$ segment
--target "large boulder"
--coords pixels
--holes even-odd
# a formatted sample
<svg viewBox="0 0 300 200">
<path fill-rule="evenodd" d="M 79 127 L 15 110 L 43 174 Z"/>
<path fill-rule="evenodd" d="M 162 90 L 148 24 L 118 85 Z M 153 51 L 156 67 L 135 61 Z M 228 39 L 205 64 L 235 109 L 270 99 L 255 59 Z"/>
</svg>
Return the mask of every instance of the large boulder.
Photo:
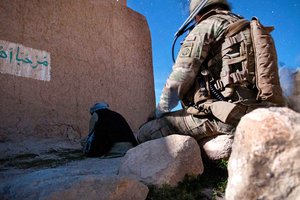
<svg viewBox="0 0 300 200">
<path fill-rule="evenodd" d="M 138 199 L 143 200 L 147 197 L 148 190 L 147 186 L 135 180 L 127 178 L 121 178 L 117 175 L 119 166 L 121 162 L 121 158 L 108 159 L 94 158 L 88 158 L 83 155 L 80 144 L 67 139 L 51 138 L 41 138 L 30 136 L 24 136 L 16 134 L 5 135 L 0 133 L 0 199 L 97 199 L 110 199 L 114 200 L 123 199 Z"/>
<path fill-rule="evenodd" d="M 204 155 L 210 160 L 214 161 L 218 161 L 223 159 L 227 161 L 230 155 L 233 141 L 234 137 L 233 135 L 216 135 L 218 136 L 214 136 L 207 138 L 206 138 L 199 142 L 202 149 Z"/>
<path fill-rule="evenodd" d="M 160 186 L 164 184 L 168 184 L 174 187 L 178 182 L 182 181 L 185 175 L 197 175 L 202 174 L 204 169 L 203 166 L 200 149 L 195 139 L 189 136 L 175 135 L 169 135 L 171 136 L 150 141 L 143 143 L 128 151 L 123 160 L 119 169 L 120 176 L 126 176 L 134 178 L 143 182 L 149 185 L 155 185 Z"/>
<path fill-rule="evenodd" d="M 53 167 L 61 165 L 70 162 L 70 161 L 83 159 L 85 158 L 82 152 L 82 147 L 78 142 L 72 141 L 67 138 L 45 138 L 14 133 L 15 134 L 0 134 L 0 170 L 6 170 L 6 174 L 10 170 L 15 168 L 20 169 L 24 169 L 33 168 L 36 170 L 42 167 Z M 0 171 L 0 178 L 3 173 Z"/>
<path fill-rule="evenodd" d="M 288 97 L 288 103 L 289 107 L 297 112 L 300 112 L 300 94 L 296 95 L 295 95 Z"/>
<path fill-rule="evenodd" d="M 149 190 L 147 186 L 142 183 L 132 179 L 127 178 L 111 177 L 99 177 L 101 178 L 93 177 L 85 177 L 85 179 L 78 181 L 69 188 L 54 193 L 50 196 L 45 199 L 52 200 L 61 200 L 59 199 L 72 200 L 76 199 L 80 200 L 82 199 L 97 200 L 108 200 L 106 199 L 113 200 L 145 200 L 147 196 Z"/>
<path fill-rule="evenodd" d="M 1 199 L 52 199 L 73 199 L 97 199 L 104 200 L 108 199 L 113 200 L 128 200 L 133 199 L 142 200 L 146 199 L 148 192 L 148 187 L 136 180 L 125 177 L 120 178 L 117 174 L 121 159 L 120 158 L 110 159 L 89 158 L 84 160 L 71 162 L 65 165 L 54 168 L 44 168 L 36 170 L 30 169 L 22 170 L 20 171 L 10 170 L 0 173 L 0 195 Z"/>
<path fill-rule="evenodd" d="M 254 199 L 285 199 L 294 200 L 299 199 L 300 195 L 300 114 L 293 111 L 287 108 L 270 108 L 268 109 L 258 109 L 248 114 L 242 118 L 237 128 L 236 134 L 233 145 L 228 167 L 229 176 L 228 183 L 226 190 L 226 200 Z"/>
</svg>

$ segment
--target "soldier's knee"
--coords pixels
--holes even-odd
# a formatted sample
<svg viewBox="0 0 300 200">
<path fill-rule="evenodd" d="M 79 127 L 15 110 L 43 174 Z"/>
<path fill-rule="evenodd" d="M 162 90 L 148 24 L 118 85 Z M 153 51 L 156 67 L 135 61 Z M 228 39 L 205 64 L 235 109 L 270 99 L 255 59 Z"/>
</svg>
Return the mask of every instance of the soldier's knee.
<svg viewBox="0 0 300 200">
<path fill-rule="evenodd" d="M 138 143 L 142 143 L 150 140 L 157 139 L 165 136 L 164 135 L 162 132 L 162 127 L 158 120 L 152 120 L 142 126 L 137 133 L 137 139 Z"/>
<path fill-rule="evenodd" d="M 137 141 L 139 144 L 147 141 L 150 140 L 150 132 L 147 128 L 146 124 L 142 126 L 137 133 L 137 138 L 136 136 Z"/>
</svg>

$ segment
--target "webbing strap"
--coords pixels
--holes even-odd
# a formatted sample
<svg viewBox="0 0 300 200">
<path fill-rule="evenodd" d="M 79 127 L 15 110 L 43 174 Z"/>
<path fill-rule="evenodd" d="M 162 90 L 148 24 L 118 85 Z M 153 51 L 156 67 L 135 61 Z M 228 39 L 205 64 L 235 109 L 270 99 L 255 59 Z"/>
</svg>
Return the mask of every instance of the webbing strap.
<svg viewBox="0 0 300 200">
<path fill-rule="evenodd" d="M 214 58 L 214 57 L 218 57 L 222 56 L 222 52 L 223 52 L 221 47 L 224 42 L 226 36 L 226 32 L 227 28 L 226 29 L 223 33 L 220 39 L 214 43 L 211 49 L 211 51 L 212 53 L 208 56 L 204 62 L 208 67 L 214 64 L 215 63 Z M 212 10 L 206 14 L 202 16 L 201 20 L 200 21 L 205 19 L 213 15 L 218 14 L 219 14 L 218 17 L 226 21 L 230 24 L 231 24 L 242 19 L 243 18 L 229 11 L 227 11 L 215 9 L 216 10 Z"/>
<path fill-rule="evenodd" d="M 222 10 L 214 9 L 210 11 L 203 15 L 200 19 L 198 23 L 201 21 L 202 21 L 216 14 L 220 14 L 224 16 L 229 16 L 227 15 L 231 13 L 230 11 Z M 226 20 L 228 19 L 227 17 Z"/>
<path fill-rule="evenodd" d="M 235 35 L 236 36 L 230 37 L 226 37 L 224 43 L 222 45 L 222 51 L 230 47 L 235 44 L 240 42 L 244 40 L 246 40 L 246 39 L 243 33 L 241 31 L 240 33 Z"/>
<path fill-rule="evenodd" d="M 241 19 L 229 25 L 226 32 L 226 37 L 230 37 L 236 34 L 242 30 L 247 27 L 249 27 L 250 23 L 249 21 L 244 19 Z"/>
<path fill-rule="evenodd" d="M 245 56 L 239 56 L 241 57 L 231 58 L 227 60 L 222 61 L 225 63 L 223 64 L 231 65 L 237 63 L 239 63 L 246 60 L 248 58 Z"/>
</svg>

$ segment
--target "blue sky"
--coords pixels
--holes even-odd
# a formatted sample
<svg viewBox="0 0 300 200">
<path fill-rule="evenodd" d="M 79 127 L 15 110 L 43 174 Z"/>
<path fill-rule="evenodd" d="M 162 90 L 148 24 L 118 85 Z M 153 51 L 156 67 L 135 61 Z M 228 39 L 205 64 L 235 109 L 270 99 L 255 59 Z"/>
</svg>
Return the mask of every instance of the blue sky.
<svg viewBox="0 0 300 200">
<path fill-rule="evenodd" d="M 161 91 L 168 76 L 171 71 L 173 62 L 172 61 L 171 50 L 174 34 L 189 15 L 188 6 L 188 0 L 127 0 L 127 6 L 145 16 L 148 22 L 151 33 L 152 41 L 152 47 L 154 74 L 155 83 L 156 103 L 158 103 Z M 276 29 L 272 32 L 277 50 L 279 62 L 283 62 L 287 66 L 293 69 L 300 66 L 300 21 L 300 0 L 290 0 L 286 1 L 278 0 L 257 0 L 247 1 L 229 0 L 232 6 L 233 12 L 234 12 L 243 16 L 247 19 L 250 19 L 254 16 L 258 17 L 263 24 L 267 26 L 272 25 Z M 175 58 L 179 48 L 179 41 L 183 39 L 182 37 L 178 40 L 175 52 Z"/>
</svg>

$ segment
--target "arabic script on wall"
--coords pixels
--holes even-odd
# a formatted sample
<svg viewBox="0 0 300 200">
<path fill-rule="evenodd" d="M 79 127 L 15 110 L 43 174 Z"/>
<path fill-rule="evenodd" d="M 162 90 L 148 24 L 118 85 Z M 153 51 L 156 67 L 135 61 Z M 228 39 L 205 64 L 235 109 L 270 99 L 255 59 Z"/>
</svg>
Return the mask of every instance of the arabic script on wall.
<svg viewBox="0 0 300 200">
<path fill-rule="evenodd" d="M 0 73 L 10 74 L 18 76 L 37 79 L 39 80 L 50 81 L 51 77 L 50 76 L 50 72 L 51 68 L 50 63 L 50 53 L 40 50 L 33 49 L 29 47 L 26 47 L 22 45 L 2 40 L 0 40 Z"/>
</svg>

